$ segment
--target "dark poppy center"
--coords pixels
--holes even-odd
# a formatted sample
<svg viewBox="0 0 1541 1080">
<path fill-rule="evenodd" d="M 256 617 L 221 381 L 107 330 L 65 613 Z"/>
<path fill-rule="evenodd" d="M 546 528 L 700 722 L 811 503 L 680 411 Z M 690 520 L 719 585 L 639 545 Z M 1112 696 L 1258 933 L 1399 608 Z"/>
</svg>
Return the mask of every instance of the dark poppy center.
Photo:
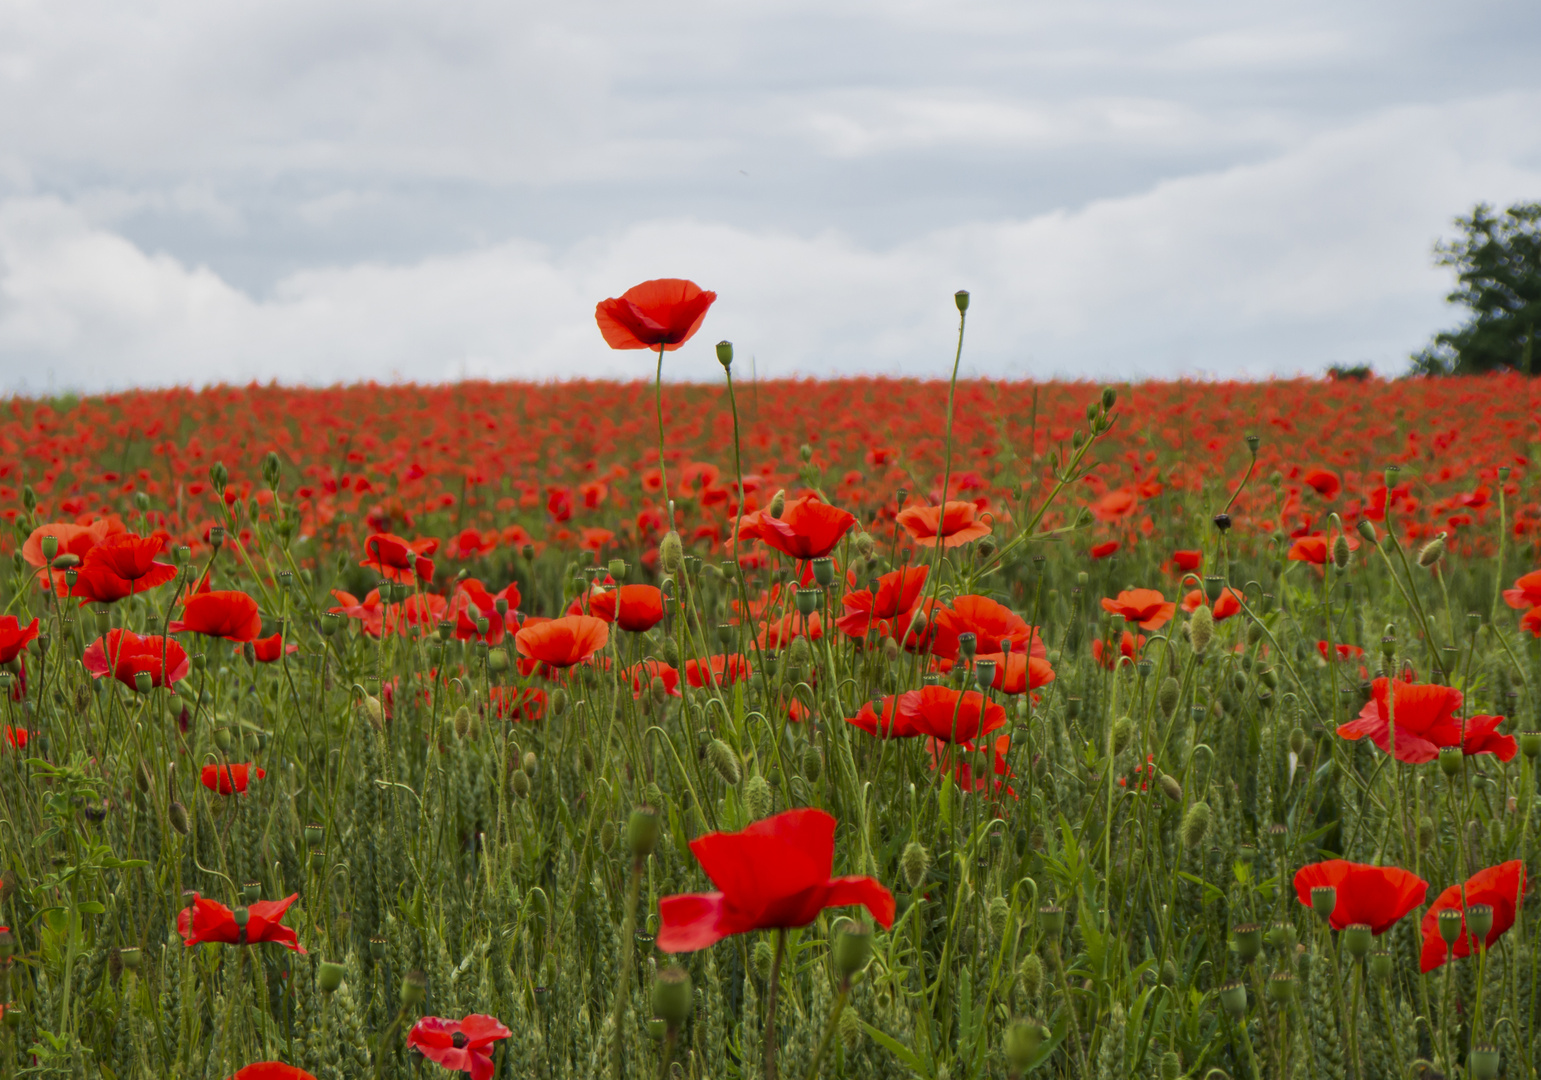
<svg viewBox="0 0 1541 1080">
<path fill-rule="evenodd" d="M 469 1040 L 463 1032 L 458 1031 L 453 1033 L 452 1038 L 452 1045 L 456 1048 L 463 1048 L 467 1045 Z"/>
</svg>

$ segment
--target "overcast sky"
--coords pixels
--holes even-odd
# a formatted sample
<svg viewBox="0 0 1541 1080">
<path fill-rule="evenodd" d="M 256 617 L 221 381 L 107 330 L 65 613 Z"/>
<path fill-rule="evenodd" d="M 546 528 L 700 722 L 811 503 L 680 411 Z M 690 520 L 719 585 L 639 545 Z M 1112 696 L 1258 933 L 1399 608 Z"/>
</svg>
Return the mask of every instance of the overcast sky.
<svg viewBox="0 0 1541 1080">
<path fill-rule="evenodd" d="M 687 276 L 721 295 L 701 334 L 668 361 L 675 376 L 713 378 L 712 341 L 730 337 L 761 376 L 862 372 L 945 375 L 951 358 L 954 289 L 973 291 L 965 371 L 1006 376 L 1146 377 L 1318 373 L 1331 363 L 1370 363 L 1389 372 L 1459 314 L 1444 304 L 1451 276 L 1431 264 L 1431 246 L 1472 203 L 1541 199 L 1541 5 L 1527 2 L 1366 2 L 773 0 L 524 3 L 520 0 L 0 0 L 0 391 L 38 392 L 179 383 L 650 375 L 645 358 L 606 349 L 592 321 L 594 303 L 648 277 Z"/>
</svg>

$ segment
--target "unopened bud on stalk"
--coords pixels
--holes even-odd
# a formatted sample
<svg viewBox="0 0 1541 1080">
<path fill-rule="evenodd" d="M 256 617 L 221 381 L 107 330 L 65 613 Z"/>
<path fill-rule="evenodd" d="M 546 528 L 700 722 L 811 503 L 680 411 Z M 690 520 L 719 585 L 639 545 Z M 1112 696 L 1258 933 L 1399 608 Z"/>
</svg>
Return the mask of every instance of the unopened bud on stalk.
<svg viewBox="0 0 1541 1080">
<path fill-rule="evenodd" d="M 1191 613 L 1189 623 L 1189 636 L 1193 652 L 1197 655 L 1203 655 L 1212 639 L 1214 631 L 1213 611 L 1207 606 L 1200 606 Z"/>
<path fill-rule="evenodd" d="M 613 851 L 618 838 L 618 833 L 614 822 L 607 819 L 602 823 L 599 834 L 601 848 L 607 853 Z"/>
<path fill-rule="evenodd" d="M 854 538 L 854 545 L 859 555 L 863 558 L 871 558 L 875 547 L 875 541 L 871 534 L 866 532 L 858 532 Z"/>
<path fill-rule="evenodd" d="M 773 496 L 766 510 L 770 517 L 779 519 L 785 507 L 786 497 L 785 489 L 779 489 Z"/>
<path fill-rule="evenodd" d="M 1010 915 L 1010 904 L 1004 896 L 997 896 L 991 901 L 988 911 L 988 919 L 992 934 L 997 938 L 1002 937 L 1006 930 Z"/>
<path fill-rule="evenodd" d="M 402 982 L 400 994 L 401 1001 L 404 1006 L 410 1006 L 420 1004 L 426 997 L 427 976 L 421 971 L 412 971 L 406 975 Z"/>
<path fill-rule="evenodd" d="M 1022 1077 L 1031 1065 L 1045 1037 L 1045 1029 L 1035 1021 L 1015 1021 L 1007 1028 L 1004 1038 L 1004 1047 L 1008 1073 L 1013 1079 Z"/>
<path fill-rule="evenodd" d="M 801 776 L 810 783 L 817 783 L 822 774 L 823 763 L 822 756 L 817 747 L 810 744 L 804 750 L 801 757 Z"/>
<path fill-rule="evenodd" d="M 654 983 L 652 993 L 652 1005 L 654 1014 L 664 1022 L 667 1031 L 671 1034 L 677 1032 L 691 1014 L 693 1007 L 692 983 L 688 972 L 676 965 L 671 965 L 658 973 Z"/>
<path fill-rule="evenodd" d="M 538 774 L 539 763 L 537 754 L 533 750 L 525 752 L 522 758 L 522 768 L 525 773 L 533 779 Z"/>
<path fill-rule="evenodd" d="M 190 827 L 188 813 L 185 806 L 177 801 L 171 801 L 168 810 L 168 819 L 171 826 L 178 834 L 185 836 L 189 835 Z"/>
<path fill-rule="evenodd" d="M 904 878 L 912 892 L 919 890 L 926 879 L 930 865 L 930 855 L 926 848 L 916 840 L 912 840 L 905 848 L 901 857 L 901 867 Z"/>
<path fill-rule="evenodd" d="M 384 719 L 383 706 L 378 698 L 372 695 L 366 694 L 361 698 L 361 705 L 370 724 L 377 729 L 382 727 Z"/>
<path fill-rule="evenodd" d="M 568 703 L 568 695 L 565 689 L 558 687 L 552 691 L 548 699 L 552 716 L 560 716 L 565 713 Z"/>
<path fill-rule="evenodd" d="M 858 921 L 847 920 L 835 940 L 833 950 L 834 963 L 844 985 L 849 985 L 851 979 L 866 966 L 872 951 L 872 934 L 870 928 Z"/>
<path fill-rule="evenodd" d="M 515 770 L 510 776 L 510 790 L 514 796 L 521 799 L 528 797 L 532 787 L 529 775 L 522 770 Z"/>
<path fill-rule="evenodd" d="M 1345 536 L 1340 533 L 1334 538 L 1332 550 L 1332 557 L 1335 568 L 1342 570 L 1348 566 L 1351 555 L 1350 547 Z"/>
<path fill-rule="evenodd" d="M 804 442 L 799 449 L 799 457 L 804 464 L 811 462 L 811 458 L 814 453 L 810 444 Z"/>
<path fill-rule="evenodd" d="M 1180 684 L 1174 676 L 1168 676 L 1162 683 L 1158 691 L 1157 699 L 1159 708 L 1164 718 L 1169 719 L 1173 716 L 1179 702 L 1180 692 Z"/>
<path fill-rule="evenodd" d="M 1307 743 L 1307 734 L 1302 728 L 1296 727 L 1291 730 L 1289 738 L 1289 745 L 1292 752 L 1298 755 L 1302 753 Z"/>
<path fill-rule="evenodd" d="M 1035 998 L 1043 986 L 1044 978 L 1044 967 L 1042 961 L 1035 952 L 1029 952 L 1024 958 L 1019 966 L 1018 975 L 1025 993 L 1029 999 Z"/>
<path fill-rule="evenodd" d="M 1163 773 L 1159 780 L 1159 786 L 1163 794 L 1174 803 L 1181 804 L 1183 797 L 1183 792 L 1180 782 L 1173 776 Z"/>
<path fill-rule="evenodd" d="M 707 755 L 709 763 L 724 783 L 730 786 L 737 786 L 742 778 L 741 768 L 737 755 L 727 743 L 720 739 L 714 739 L 708 744 Z"/>
<path fill-rule="evenodd" d="M 1211 817 L 1211 810 L 1207 803 L 1201 801 L 1193 804 L 1184 817 L 1181 827 L 1181 838 L 1184 846 L 1190 850 L 1199 846 L 1202 842 L 1209 825 Z"/>
<path fill-rule="evenodd" d="M 659 820 L 657 811 L 648 805 L 633 811 L 628 822 L 627 835 L 628 846 L 634 857 L 640 860 L 651 854 L 656 847 L 659 830 Z"/>
<path fill-rule="evenodd" d="M 467 705 L 461 705 L 457 710 L 453 718 L 453 728 L 457 737 L 465 738 L 470 731 L 471 723 L 471 714 Z"/>
<path fill-rule="evenodd" d="M 1417 560 L 1419 566 L 1425 568 L 1431 568 L 1443 558 L 1446 550 L 1446 534 L 1441 532 L 1420 550 Z"/>
<path fill-rule="evenodd" d="M 762 775 L 756 774 L 744 781 L 742 796 L 745 809 L 752 820 L 759 820 L 769 816 L 772 808 L 773 794 L 768 781 Z"/>
<path fill-rule="evenodd" d="M 1129 745 L 1135 733 L 1135 726 L 1133 720 L 1127 716 L 1122 716 L 1114 722 L 1111 733 L 1113 753 L 1116 755 Z"/>
<path fill-rule="evenodd" d="M 671 529 L 661 540 L 658 548 L 659 562 L 661 569 L 667 574 L 675 575 L 679 574 L 683 567 L 683 542 L 678 532 Z"/>
<path fill-rule="evenodd" d="M 324 994 L 330 994 L 339 989 L 344 980 L 345 969 L 341 964 L 333 962 L 321 962 L 317 968 L 317 986 Z"/>
</svg>

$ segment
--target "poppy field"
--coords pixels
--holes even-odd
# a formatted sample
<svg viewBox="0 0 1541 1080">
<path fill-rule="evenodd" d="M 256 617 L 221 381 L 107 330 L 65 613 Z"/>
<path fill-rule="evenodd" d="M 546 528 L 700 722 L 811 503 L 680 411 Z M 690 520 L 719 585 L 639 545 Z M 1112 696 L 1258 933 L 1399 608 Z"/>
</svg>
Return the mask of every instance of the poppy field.
<svg viewBox="0 0 1541 1080">
<path fill-rule="evenodd" d="M 273 1080 L 434 1077 L 1284 1078 L 1536 1077 L 1540 1068 L 1537 758 L 1541 755 L 1541 483 L 1537 399 L 1523 377 L 1092 384 L 877 379 L 759 382 L 719 343 L 720 384 L 673 384 L 659 377 L 709 316 L 713 293 L 659 280 L 598 305 L 596 342 L 638 351 L 637 382 L 174 390 L 0 403 L 0 542 L 7 558 L 1 619 L 0 1076 Z"/>
</svg>

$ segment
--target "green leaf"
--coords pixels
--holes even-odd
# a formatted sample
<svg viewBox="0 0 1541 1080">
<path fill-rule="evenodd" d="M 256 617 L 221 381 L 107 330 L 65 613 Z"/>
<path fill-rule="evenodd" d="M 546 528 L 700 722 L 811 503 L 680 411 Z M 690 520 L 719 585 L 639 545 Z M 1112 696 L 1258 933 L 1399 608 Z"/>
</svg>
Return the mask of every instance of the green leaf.
<svg viewBox="0 0 1541 1080">
<path fill-rule="evenodd" d="M 79 913 L 86 914 L 101 914 L 105 913 L 106 909 L 102 903 L 95 901 L 86 901 L 77 905 L 76 909 Z"/>
<path fill-rule="evenodd" d="M 932 1074 L 930 1070 L 916 1054 L 871 1024 L 862 1021 L 862 1028 L 872 1039 L 887 1049 L 909 1069 L 919 1076 L 929 1078 Z"/>
</svg>

